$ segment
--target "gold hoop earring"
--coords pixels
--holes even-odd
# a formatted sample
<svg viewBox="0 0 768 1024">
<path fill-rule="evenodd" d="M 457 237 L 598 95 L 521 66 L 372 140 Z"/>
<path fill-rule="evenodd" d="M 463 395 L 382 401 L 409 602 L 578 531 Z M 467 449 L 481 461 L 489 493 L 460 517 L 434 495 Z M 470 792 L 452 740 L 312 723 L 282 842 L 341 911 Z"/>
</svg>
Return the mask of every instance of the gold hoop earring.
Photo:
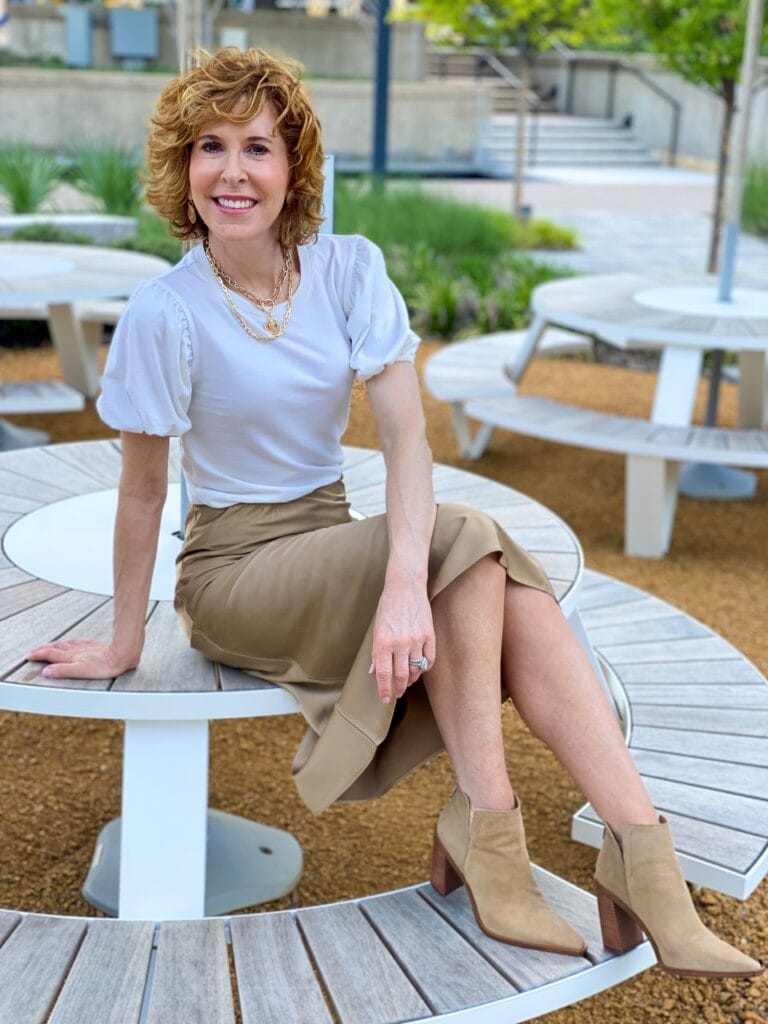
<svg viewBox="0 0 768 1024">
<path fill-rule="evenodd" d="M 187 205 L 187 215 L 189 223 L 193 226 L 197 221 L 197 213 L 196 209 L 192 200 L 188 200 Z"/>
</svg>

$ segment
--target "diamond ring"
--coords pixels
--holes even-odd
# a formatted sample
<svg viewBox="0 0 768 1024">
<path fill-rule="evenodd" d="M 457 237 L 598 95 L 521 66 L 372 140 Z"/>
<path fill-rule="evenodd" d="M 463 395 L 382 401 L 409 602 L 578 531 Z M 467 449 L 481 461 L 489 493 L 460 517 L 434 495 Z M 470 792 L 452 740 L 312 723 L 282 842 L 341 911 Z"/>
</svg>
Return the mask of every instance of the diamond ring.
<svg viewBox="0 0 768 1024">
<path fill-rule="evenodd" d="M 428 658 L 422 656 L 421 658 L 417 659 L 409 659 L 409 665 L 420 669 L 422 672 L 427 670 L 429 666 Z"/>
</svg>

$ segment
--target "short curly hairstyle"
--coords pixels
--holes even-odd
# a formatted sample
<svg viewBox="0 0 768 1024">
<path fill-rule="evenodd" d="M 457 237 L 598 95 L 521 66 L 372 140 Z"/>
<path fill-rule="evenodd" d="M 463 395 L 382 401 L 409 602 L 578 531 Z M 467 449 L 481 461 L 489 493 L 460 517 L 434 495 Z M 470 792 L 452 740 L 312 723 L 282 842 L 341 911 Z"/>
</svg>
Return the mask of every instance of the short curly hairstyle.
<svg viewBox="0 0 768 1024">
<path fill-rule="evenodd" d="M 206 236 L 208 228 L 199 217 L 193 225 L 188 219 L 189 165 L 191 148 L 202 126 L 216 118 L 243 125 L 259 115 L 265 103 L 271 103 L 277 113 L 276 128 L 286 143 L 290 167 L 289 198 L 280 217 L 279 236 L 282 246 L 290 247 L 314 239 L 322 222 L 323 158 L 319 123 L 301 81 L 301 66 L 296 63 L 278 59 L 259 49 L 240 50 L 234 47 L 226 47 L 213 54 L 198 50 L 193 56 L 197 63 L 172 81 L 163 89 L 151 120 L 146 153 L 145 192 L 148 202 L 168 221 L 172 235 L 187 240 Z"/>
</svg>

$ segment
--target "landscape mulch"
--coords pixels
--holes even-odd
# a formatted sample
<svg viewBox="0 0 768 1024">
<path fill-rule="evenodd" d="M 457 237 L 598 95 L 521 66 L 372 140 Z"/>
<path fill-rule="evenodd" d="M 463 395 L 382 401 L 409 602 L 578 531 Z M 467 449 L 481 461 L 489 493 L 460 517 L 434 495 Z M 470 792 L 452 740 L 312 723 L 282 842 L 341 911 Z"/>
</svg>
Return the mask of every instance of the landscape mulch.
<svg viewBox="0 0 768 1024">
<path fill-rule="evenodd" d="M 757 497 L 741 503 L 680 499 L 670 553 L 661 561 L 627 558 L 622 552 L 623 506 L 623 458 L 497 432 L 486 455 L 475 463 L 458 458 L 447 406 L 424 394 L 429 438 L 436 461 L 465 468 L 516 488 L 548 505 L 574 528 L 585 550 L 587 566 L 625 580 L 685 610 L 727 638 L 764 672 L 768 673 L 768 472 L 759 472 Z M 298 716 L 213 723 L 211 729 L 210 805 L 291 830 L 303 844 L 306 867 L 296 896 L 300 906 L 345 899 L 423 881 L 428 876 L 432 825 L 454 782 L 444 754 L 374 804 L 335 807 L 315 818 L 301 804 L 290 781 L 289 766 L 303 729 Z M 79 894 L 99 829 L 120 810 L 122 726 L 110 722 L 0 713 L 0 906 L 45 912 L 96 914 Z M 621 986 L 549 1017 L 553 1024 L 593 1024 L 658 1022 L 748 1024 L 768 1021 L 768 987 L 764 981 L 673 980 L 656 968 Z M 522 799 L 532 858 L 582 887 L 590 888 L 595 852 L 569 840 L 570 817 L 584 800 L 551 753 L 528 733 L 509 704 L 503 718 L 510 775 Z M 606 411 L 643 416 L 650 411 L 655 377 L 651 372 L 562 358 L 535 361 L 522 390 Z M 726 939 L 765 959 L 768 955 L 768 885 L 764 882 L 746 903 L 702 889 L 694 897 L 703 919 Z M 54 442 L 111 437 L 90 403 L 82 413 L 10 417 L 17 424 L 46 429 Z M 0 350 L 0 380 L 45 379 L 59 375 L 53 350 L 43 349 Z M 375 431 L 363 390 L 355 390 L 346 443 L 377 447 Z M 726 383 L 722 389 L 722 421 L 736 425 L 736 387 Z M 441 342 L 422 345 L 418 365 L 439 349 Z M 697 414 L 701 422 L 706 394 L 703 381 Z M 290 905 L 286 898 L 263 909 Z"/>
</svg>

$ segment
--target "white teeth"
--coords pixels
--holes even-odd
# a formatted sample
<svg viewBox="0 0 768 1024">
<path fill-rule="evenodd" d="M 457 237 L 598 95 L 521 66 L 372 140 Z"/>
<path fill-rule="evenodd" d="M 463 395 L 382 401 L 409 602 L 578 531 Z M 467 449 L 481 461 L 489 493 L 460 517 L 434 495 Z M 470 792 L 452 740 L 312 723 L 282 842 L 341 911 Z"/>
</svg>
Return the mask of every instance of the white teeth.
<svg viewBox="0 0 768 1024">
<path fill-rule="evenodd" d="M 249 208 L 255 205 L 255 201 L 250 199 L 236 200 L 228 199 L 219 197 L 217 200 L 218 204 L 226 208 L 237 209 L 242 209 Z"/>
</svg>

